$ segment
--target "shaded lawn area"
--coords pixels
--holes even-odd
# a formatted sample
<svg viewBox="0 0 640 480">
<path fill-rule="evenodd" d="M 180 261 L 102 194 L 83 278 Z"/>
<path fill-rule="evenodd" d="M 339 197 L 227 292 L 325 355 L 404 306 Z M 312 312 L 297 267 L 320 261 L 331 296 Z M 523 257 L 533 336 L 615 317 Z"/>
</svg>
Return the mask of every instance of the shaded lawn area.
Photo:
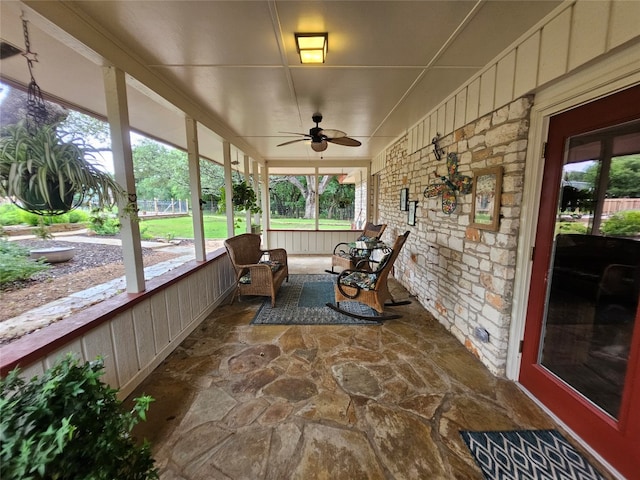
<svg viewBox="0 0 640 480">
<path fill-rule="evenodd" d="M 194 238 L 192 216 L 185 217 L 141 219 L 140 226 L 142 235 L 146 238 Z M 227 238 L 226 215 L 204 213 L 204 233 L 206 239 L 220 239 Z M 315 228 L 315 219 L 310 219 L 271 218 L 270 229 L 278 229 L 311 230 Z M 351 222 L 346 220 L 323 219 L 319 220 L 319 230 L 351 230 Z M 237 216 L 236 223 L 236 233 L 246 232 L 246 224 L 243 214 Z"/>
</svg>

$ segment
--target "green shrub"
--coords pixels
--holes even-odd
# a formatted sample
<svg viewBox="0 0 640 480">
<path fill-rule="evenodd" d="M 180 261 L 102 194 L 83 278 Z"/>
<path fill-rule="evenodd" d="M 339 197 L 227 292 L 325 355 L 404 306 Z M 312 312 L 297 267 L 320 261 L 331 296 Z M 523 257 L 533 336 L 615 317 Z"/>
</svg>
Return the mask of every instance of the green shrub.
<svg viewBox="0 0 640 480">
<path fill-rule="evenodd" d="M 0 383 L 0 418 L 2 446 L 0 456 L 3 478 L 31 480 L 41 479 L 138 480 L 158 478 L 148 442 L 136 446 L 131 434 L 132 428 L 141 420 L 145 420 L 151 397 L 145 396 L 135 399 L 133 411 L 123 412 L 121 403 L 117 398 L 117 391 L 100 381 L 104 367 L 102 359 L 82 364 L 70 353 L 46 371 L 40 378 L 36 377 L 27 382 L 19 377 L 19 370 L 13 370 Z"/>
<path fill-rule="evenodd" d="M 51 268 L 48 264 L 44 263 L 44 258 L 37 261 L 29 259 L 29 250 L 12 242 L 6 240 L 0 239 L 0 286 L 19 280 L 26 280 L 36 273 L 45 271 Z"/>
<path fill-rule="evenodd" d="M 38 238 L 42 240 L 48 240 L 53 238 L 51 231 L 49 226 L 43 222 L 33 229 L 33 234 Z"/>
<path fill-rule="evenodd" d="M 587 234 L 587 226 L 582 223 L 578 222 L 558 222 L 556 225 L 556 233 L 571 234 Z"/>
<path fill-rule="evenodd" d="M 141 225 L 140 227 L 140 231 L 141 239 L 144 240 L 152 240 L 154 239 L 153 235 L 148 232 L 149 227 L 147 226 L 149 225 Z"/>
<path fill-rule="evenodd" d="M 615 213 L 614 215 L 603 223 L 601 230 L 605 235 L 618 236 L 632 236 L 640 234 L 640 210 L 628 210 Z"/>
<path fill-rule="evenodd" d="M 0 254 L 8 254 L 16 256 L 25 256 L 23 257 L 29 256 L 29 249 L 22 246 L 16 243 L 5 240 L 0 240 Z"/>
<path fill-rule="evenodd" d="M 88 212 L 79 209 L 75 209 L 67 213 L 69 223 L 74 223 L 72 224 L 81 223 L 85 223 L 89 221 L 90 216 Z"/>
<path fill-rule="evenodd" d="M 99 210 L 92 210 L 89 220 L 89 228 L 98 235 L 114 235 L 119 232 L 121 224 L 116 215 L 109 211 Z"/>
<path fill-rule="evenodd" d="M 16 206 L 10 203 L 6 204 L 0 205 L 0 225 L 6 226 L 11 225 L 18 225 L 23 222 L 21 214 L 22 210 Z"/>
<path fill-rule="evenodd" d="M 46 225 L 58 224 L 65 223 L 69 223 L 69 218 L 68 214 L 56 215 L 40 215 L 32 213 L 27 211 L 21 210 L 21 216 L 22 222 L 32 226 L 37 226 L 43 223 Z"/>
</svg>

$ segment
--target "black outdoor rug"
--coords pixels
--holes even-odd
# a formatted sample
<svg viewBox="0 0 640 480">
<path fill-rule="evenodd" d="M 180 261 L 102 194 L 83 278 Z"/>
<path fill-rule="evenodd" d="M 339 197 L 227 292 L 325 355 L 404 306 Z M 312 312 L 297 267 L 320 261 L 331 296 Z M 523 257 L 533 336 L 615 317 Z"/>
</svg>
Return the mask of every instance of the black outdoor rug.
<svg viewBox="0 0 640 480">
<path fill-rule="evenodd" d="M 503 431 L 483 432 L 461 431 L 461 435 L 487 480 L 512 480 L 516 479 L 529 480 L 605 480 L 594 467 L 556 430 L 524 430 L 520 431 Z"/>
<path fill-rule="evenodd" d="M 341 324 L 364 325 L 376 325 L 381 322 L 353 318 L 335 311 L 326 306 L 326 303 L 335 303 L 334 286 L 337 276 L 329 274 L 319 275 L 289 275 L 289 281 L 282 284 L 276 298 L 276 306 L 271 308 L 271 298 L 266 298 L 251 323 L 256 324 L 289 325 L 328 325 Z M 339 307 L 354 313 L 370 316 L 377 313 L 369 307 L 358 302 L 341 302 Z"/>
</svg>

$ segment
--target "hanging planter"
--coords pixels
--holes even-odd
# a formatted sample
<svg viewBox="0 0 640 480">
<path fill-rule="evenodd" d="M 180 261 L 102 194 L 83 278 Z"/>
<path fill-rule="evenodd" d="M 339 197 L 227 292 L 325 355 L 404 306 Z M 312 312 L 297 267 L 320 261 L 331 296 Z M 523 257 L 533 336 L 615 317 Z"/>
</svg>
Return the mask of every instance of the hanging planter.
<svg viewBox="0 0 640 480">
<path fill-rule="evenodd" d="M 59 214 L 65 213 L 77 207 L 82 201 L 84 197 L 82 193 L 77 193 L 69 183 L 64 183 L 60 189 L 60 183 L 52 182 L 48 182 L 47 189 L 49 193 L 49 198 L 44 197 L 42 193 L 34 189 L 28 188 L 29 178 L 25 175 L 23 179 L 22 190 L 19 196 L 14 196 L 20 201 L 19 207 L 32 213 Z"/>
<path fill-rule="evenodd" d="M 243 180 L 233 184 L 233 190 L 232 203 L 235 210 L 243 210 L 248 211 L 252 214 L 257 214 L 262 213 L 262 210 L 257 203 L 257 198 L 255 192 L 252 187 Z M 224 206 L 226 197 L 225 188 L 221 186 L 221 196 L 220 203 Z"/>
<path fill-rule="evenodd" d="M 257 214 L 263 212 L 257 203 L 257 198 L 254 189 L 243 180 L 243 181 L 233 184 L 233 205 L 239 209 L 247 211 L 253 214 Z"/>
<path fill-rule="evenodd" d="M 93 205 L 101 209 L 113 207 L 119 199 L 126 200 L 126 194 L 109 173 L 99 168 L 94 162 L 93 150 L 81 138 L 75 137 L 59 130 L 59 124 L 46 125 L 30 131 L 23 122 L 5 127 L 0 134 L 0 192 L 13 200 L 16 205 L 23 209 L 39 215 L 58 215 L 78 207 L 85 199 L 90 199 Z"/>
</svg>

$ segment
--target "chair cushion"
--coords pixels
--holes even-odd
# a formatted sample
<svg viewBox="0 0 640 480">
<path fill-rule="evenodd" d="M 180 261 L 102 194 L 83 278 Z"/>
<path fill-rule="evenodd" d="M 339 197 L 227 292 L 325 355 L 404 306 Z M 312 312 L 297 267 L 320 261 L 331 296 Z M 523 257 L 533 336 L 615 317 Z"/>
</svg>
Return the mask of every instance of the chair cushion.
<svg viewBox="0 0 640 480">
<path fill-rule="evenodd" d="M 270 260 L 259 261 L 259 264 L 264 264 L 268 265 L 273 273 L 277 272 L 282 266 L 281 262 Z M 250 272 L 241 277 L 239 280 L 239 283 L 244 284 L 251 284 L 251 277 Z"/>
<path fill-rule="evenodd" d="M 272 272 L 274 273 L 278 271 L 282 266 L 281 262 L 270 260 L 265 260 L 258 262 L 261 264 L 265 264 L 270 266 Z"/>
<path fill-rule="evenodd" d="M 381 268 L 383 268 L 390 257 L 392 253 L 392 251 L 388 251 L 390 252 L 385 253 L 379 261 L 379 265 L 378 269 Z"/>
<path fill-rule="evenodd" d="M 379 242 L 379 238 L 374 236 L 373 237 L 362 235 L 359 237 L 358 237 L 356 241 L 361 241 L 374 245 L 378 243 Z"/>
<path fill-rule="evenodd" d="M 377 274 L 360 271 L 357 271 L 345 276 L 340 279 L 341 284 L 353 287 L 358 287 L 364 290 L 371 290 L 375 289 L 377 278 Z"/>
</svg>

